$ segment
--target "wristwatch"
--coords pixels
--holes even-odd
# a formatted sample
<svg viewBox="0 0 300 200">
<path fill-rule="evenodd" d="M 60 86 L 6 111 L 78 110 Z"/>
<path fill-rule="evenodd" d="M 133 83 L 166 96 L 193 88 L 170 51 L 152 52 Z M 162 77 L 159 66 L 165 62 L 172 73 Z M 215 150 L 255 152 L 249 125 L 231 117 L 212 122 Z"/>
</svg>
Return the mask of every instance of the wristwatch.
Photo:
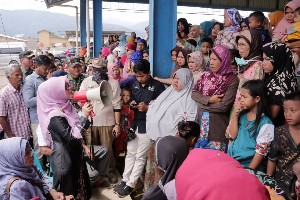
<svg viewBox="0 0 300 200">
<path fill-rule="evenodd" d="M 120 126 L 120 123 L 115 123 L 115 126 Z"/>
</svg>

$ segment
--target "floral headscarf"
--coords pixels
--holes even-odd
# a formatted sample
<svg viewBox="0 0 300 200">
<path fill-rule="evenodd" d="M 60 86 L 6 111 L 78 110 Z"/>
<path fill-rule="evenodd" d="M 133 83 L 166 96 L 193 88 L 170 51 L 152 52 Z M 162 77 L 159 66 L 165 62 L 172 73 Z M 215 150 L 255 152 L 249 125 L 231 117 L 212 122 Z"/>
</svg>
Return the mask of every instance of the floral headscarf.
<svg viewBox="0 0 300 200">
<path fill-rule="evenodd" d="M 269 100 L 271 104 L 283 105 L 283 99 L 286 95 L 291 93 L 297 91 L 297 82 L 295 74 L 295 65 L 294 65 L 292 52 L 290 50 L 285 44 L 281 43 L 270 43 L 265 45 L 262 49 L 266 56 L 270 58 L 274 69 L 270 74 L 265 74 L 264 80 L 267 86 Z"/>
<path fill-rule="evenodd" d="M 226 27 L 225 30 L 232 32 L 239 31 L 240 29 L 240 23 L 242 20 L 242 18 L 239 12 L 236 8 L 229 8 L 231 9 L 226 9 L 226 11 L 228 15 L 231 20 L 232 23 L 233 21 L 233 25 L 229 27 Z"/>
<path fill-rule="evenodd" d="M 222 45 L 218 45 L 211 49 L 211 52 L 215 54 L 221 62 L 221 65 L 219 71 L 215 73 L 211 71 L 205 72 L 200 78 L 195 86 L 193 90 L 195 92 L 199 92 L 203 95 L 207 96 L 211 96 L 215 95 L 224 94 L 228 88 L 232 81 L 236 76 L 233 73 L 231 67 L 231 60 L 232 60 L 230 51 L 226 47 Z"/>
</svg>

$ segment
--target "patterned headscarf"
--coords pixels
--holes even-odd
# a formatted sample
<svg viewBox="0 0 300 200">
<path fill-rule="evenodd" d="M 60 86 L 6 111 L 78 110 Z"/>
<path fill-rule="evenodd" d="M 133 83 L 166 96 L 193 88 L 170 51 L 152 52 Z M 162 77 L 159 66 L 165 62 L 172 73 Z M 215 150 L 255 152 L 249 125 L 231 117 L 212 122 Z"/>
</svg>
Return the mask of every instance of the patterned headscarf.
<svg viewBox="0 0 300 200">
<path fill-rule="evenodd" d="M 233 32 L 235 31 L 239 31 L 240 29 L 240 23 L 242 20 L 242 18 L 239 12 L 236 8 L 230 8 L 225 10 L 231 20 L 232 23 L 233 21 L 233 25 L 229 27 L 226 27 L 225 30 Z"/>
<path fill-rule="evenodd" d="M 285 44 L 281 43 L 270 43 L 265 45 L 262 49 L 266 56 L 270 58 L 274 69 L 270 74 L 265 74 L 264 80 L 267 86 L 268 94 L 269 99 L 271 103 L 279 105 L 283 105 L 283 99 L 286 95 L 291 93 L 297 91 L 297 82 L 295 74 L 295 65 L 294 65 L 292 52 L 290 50 Z"/>
<path fill-rule="evenodd" d="M 191 57 L 194 61 L 198 69 L 198 70 L 203 71 L 205 67 L 205 65 L 203 65 L 204 59 L 202 54 L 201 51 L 194 51 L 196 52 L 191 52 L 193 53 L 188 54 L 188 58 L 190 58 Z"/>
<path fill-rule="evenodd" d="M 203 95 L 207 96 L 211 96 L 215 95 L 224 94 L 228 88 L 235 76 L 232 71 L 231 66 L 231 60 L 232 60 L 230 51 L 225 46 L 219 45 L 210 50 L 212 51 L 211 52 L 215 54 L 221 62 L 221 65 L 219 71 L 215 73 L 211 71 L 205 72 L 199 79 L 193 90 L 195 92 L 199 92 Z"/>
</svg>

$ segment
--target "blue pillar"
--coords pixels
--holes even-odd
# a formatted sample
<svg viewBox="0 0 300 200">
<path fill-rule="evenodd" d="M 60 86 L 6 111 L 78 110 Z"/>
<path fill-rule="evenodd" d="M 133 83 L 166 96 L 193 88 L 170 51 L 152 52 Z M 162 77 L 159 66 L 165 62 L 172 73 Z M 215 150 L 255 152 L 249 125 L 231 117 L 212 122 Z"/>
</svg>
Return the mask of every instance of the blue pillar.
<svg viewBox="0 0 300 200">
<path fill-rule="evenodd" d="M 161 78 L 165 78 L 169 77 L 173 68 L 170 51 L 175 47 L 176 43 L 176 34 L 177 12 L 177 0 L 149 0 L 150 6 L 150 17 L 149 15 L 150 23 L 149 32 L 150 36 L 149 40 L 149 44 L 151 71 L 153 76 L 156 76 Z"/>
<path fill-rule="evenodd" d="M 87 46 L 86 37 L 86 0 L 80 0 L 80 45 L 83 46 Z"/>
<path fill-rule="evenodd" d="M 93 26 L 94 32 L 93 30 L 94 46 L 94 57 L 98 57 L 99 52 L 101 51 L 102 45 L 102 0 L 93 0 Z"/>
</svg>

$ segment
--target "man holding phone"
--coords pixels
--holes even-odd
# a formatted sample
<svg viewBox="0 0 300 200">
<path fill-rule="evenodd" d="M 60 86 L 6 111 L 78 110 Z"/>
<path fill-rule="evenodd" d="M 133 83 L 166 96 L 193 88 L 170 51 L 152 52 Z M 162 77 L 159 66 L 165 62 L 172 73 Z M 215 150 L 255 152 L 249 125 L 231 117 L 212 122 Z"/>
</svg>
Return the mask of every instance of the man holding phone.
<svg viewBox="0 0 300 200">
<path fill-rule="evenodd" d="M 133 101 L 130 103 L 131 107 L 135 109 L 133 127 L 132 127 L 135 131 L 136 136 L 129 141 L 127 145 L 127 154 L 125 160 L 125 167 L 122 181 L 115 186 L 114 191 L 120 197 L 124 197 L 130 194 L 133 190 L 136 184 L 138 179 L 142 173 L 146 160 L 147 152 L 150 144 L 150 140 L 146 133 L 146 115 L 148 108 L 149 103 L 156 98 L 165 90 L 165 86 L 161 83 L 153 79 L 150 74 L 150 63 L 146 60 L 143 59 L 134 65 L 133 70 L 137 79 L 132 88 L 132 93 Z"/>
</svg>

